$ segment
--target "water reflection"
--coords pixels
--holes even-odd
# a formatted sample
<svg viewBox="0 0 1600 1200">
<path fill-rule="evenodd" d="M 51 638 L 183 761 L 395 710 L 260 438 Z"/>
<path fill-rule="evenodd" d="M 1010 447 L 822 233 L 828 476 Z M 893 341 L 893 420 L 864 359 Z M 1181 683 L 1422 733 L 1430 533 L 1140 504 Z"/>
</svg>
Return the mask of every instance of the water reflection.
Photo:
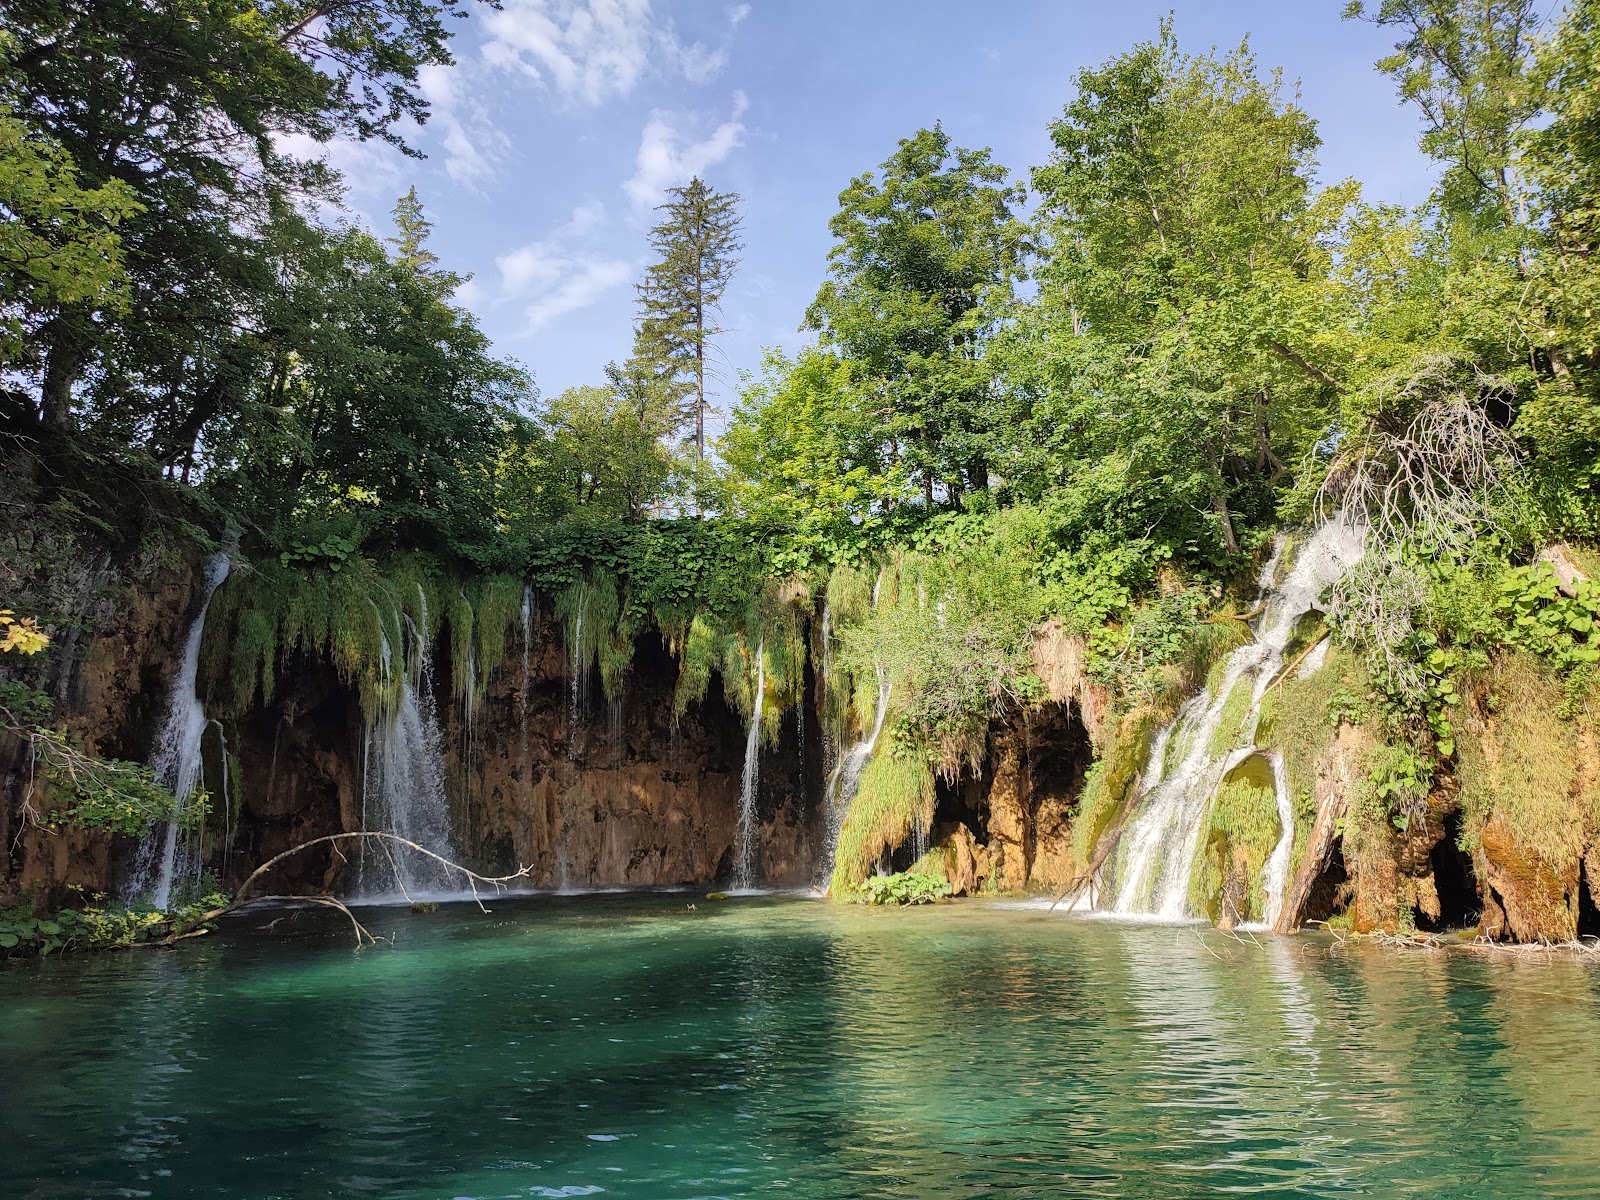
<svg viewBox="0 0 1600 1200">
<path fill-rule="evenodd" d="M 272 942 L 236 938 L 178 953 L 49 960 L 0 970 L 1 1195 L 524 1197 L 532 1195 L 897 1197 L 1294 1195 L 1475 1196 L 1591 1194 L 1600 1172 L 1600 1103 L 1591 1082 L 1600 1066 L 1600 989 L 1594 969 L 1574 962 L 1508 963 L 1339 948 L 1314 939 L 1233 938 L 1195 927 L 1128 926 L 973 905 L 884 913 L 771 898 L 686 909 L 683 899 L 618 896 L 503 902 L 490 918 L 465 909 L 383 915 L 396 944 L 355 954 L 344 940 Z"/>
</svg>

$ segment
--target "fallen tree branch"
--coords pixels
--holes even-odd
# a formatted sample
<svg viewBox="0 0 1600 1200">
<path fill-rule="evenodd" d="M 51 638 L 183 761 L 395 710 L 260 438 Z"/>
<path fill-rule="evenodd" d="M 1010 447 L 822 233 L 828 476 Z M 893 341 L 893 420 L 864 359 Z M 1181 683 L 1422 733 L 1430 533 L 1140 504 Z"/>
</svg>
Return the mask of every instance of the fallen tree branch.
<svg viewBox="0 0 1600 1200">
<path fill-rule="evenodd" d="M 1062 903 L 1070 897 L 1075 900 L 1078 893 L 1094 879 L 1111 853 L 1130 814 L 1140 795 L 1142 775 L 1136 775 L 1128 790 L 1128 797 L 1124 802 L 1122 811 L 1115 825 L 1101 837 L 1095 858 L 1087 869 L 1070 882 L 1067 888 L 1052 904 L 1046 913 L 1052 913 Z"/>
<path fill-rule="evenodd" d="M 1263 693 L 1263 698 L 1290 677 L 1299 666 L 1310 654 L 1318 646 L 1329 636 L 1329 629 L 1325 627 L 1302 651 L 1272 682 Z"/>
<path fill-rule="evenodd" d="M 531 865 L 522 867 L 510 874 L 497 877 L 486 877 L 445 858 L 422 845 L 391 833 L 380 831 L 355 831 L 322 836 L 292 847 L 263 863 L 241 884 L 229 909 L 235 908 L 244 902 L 254 884 L 275 866 L 294 855 L 318 845 L 364 839 L 375 839 L 387 850 L 389 845 L 404 846 L 438 862 L 449 870 L 458 872 L 464 877 L 480 910 L 489 911 L 483 904 L 477 887 L 481 884 L 500 893 L 510 882 L 527 877 L 532 871 Z M 402 892 L 410 899 L 402 884 Z"/>
</svg>

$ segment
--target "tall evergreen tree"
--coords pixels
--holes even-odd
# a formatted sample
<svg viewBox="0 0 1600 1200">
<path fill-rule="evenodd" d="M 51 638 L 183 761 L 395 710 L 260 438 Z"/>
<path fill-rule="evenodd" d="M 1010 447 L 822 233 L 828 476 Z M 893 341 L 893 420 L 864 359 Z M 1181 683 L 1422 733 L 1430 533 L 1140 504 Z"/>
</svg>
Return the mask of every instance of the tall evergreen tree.
<svg viewBox="0 0 1600 1200">
<path fill-rule="evenodd" d="M 394 258 L 397 264 L 431 286 L 436 295 L 442 297 L 452 292 L 471 277 L 440 269 L 440 258 L 426 246 L 434 227 L 427 217 L 414 185 L 396 203 L 391 212 L 397 235 L 385 240 L 394 248 Z"/>
<path fill-rule="evenodd" d="M 715 323 L 721 301 L 738 265 L 739 195 L 714 191 L 696 176 L 687 186 L 670 189 L 668 202 L 656 210 L 664 215 L 650 235 L 650 245 L 658 256 L 637 288 L 640 316 L 632 369 L 654 374 L 681 410 L 683 425 L 692 425 L 696 457 L 704 459 L 708 369 L 706 359 L 711 340 L 723 330 Z"/>
</svg>

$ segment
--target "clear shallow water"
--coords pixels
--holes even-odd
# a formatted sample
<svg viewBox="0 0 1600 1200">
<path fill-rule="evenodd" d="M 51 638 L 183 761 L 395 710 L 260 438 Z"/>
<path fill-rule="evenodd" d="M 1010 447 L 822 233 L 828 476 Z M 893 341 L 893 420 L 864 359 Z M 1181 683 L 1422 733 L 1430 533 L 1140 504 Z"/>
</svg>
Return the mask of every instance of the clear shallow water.
<svg viewBox="0 0 1600 1200">
<path fill-rule="evenodd" d="M 354 952 L 347 936 L 265 940 L 238 932 L 164 951 L 56 959 L 0 966 L 0 1197 L 416 1197 L 832 1197 L 1571 1196 L 1600 1193 L 1600 972 L 1579 963 L 1490 962 L 1379 950 L 1336 951 L 1313 939 L 1241 942 L 1198 928 L 1126 925 L 973 904 L 886 913 L 779 897 L 720 903 L 678 896 L 544 897 L 434 912 L 367 909 L 374 931 L 394 934 L 394 945 Z"/>
</svg>

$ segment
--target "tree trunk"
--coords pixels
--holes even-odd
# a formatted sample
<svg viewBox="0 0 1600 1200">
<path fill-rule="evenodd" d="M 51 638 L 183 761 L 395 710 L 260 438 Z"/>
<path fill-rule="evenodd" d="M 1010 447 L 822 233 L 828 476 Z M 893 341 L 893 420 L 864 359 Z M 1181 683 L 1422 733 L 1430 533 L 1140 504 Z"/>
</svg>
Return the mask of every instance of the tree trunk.
<svg viewBox="0 0 1600 1200">
<path fill-rule="evenodd" d="M 1214 495 L 1211 504 L 1212 510 L 1221 523 L 1226 551 L 1229 555 L 1236 555 L 1241 552 L 1225 495 L 1220 491 Z"/>
<path fill-rule="evenodd" d="M 87 363 L 88 355 L 87 337 L 77 324 L 74 312 L 64 311 L 48 321 L 39 334 L 46 347 L 44 372 L 41 386 L 40 415 L 43 425 L 58 430 L 69 429 L 73 423 L 72 402 L 73 390 Z"/>
</svg>

